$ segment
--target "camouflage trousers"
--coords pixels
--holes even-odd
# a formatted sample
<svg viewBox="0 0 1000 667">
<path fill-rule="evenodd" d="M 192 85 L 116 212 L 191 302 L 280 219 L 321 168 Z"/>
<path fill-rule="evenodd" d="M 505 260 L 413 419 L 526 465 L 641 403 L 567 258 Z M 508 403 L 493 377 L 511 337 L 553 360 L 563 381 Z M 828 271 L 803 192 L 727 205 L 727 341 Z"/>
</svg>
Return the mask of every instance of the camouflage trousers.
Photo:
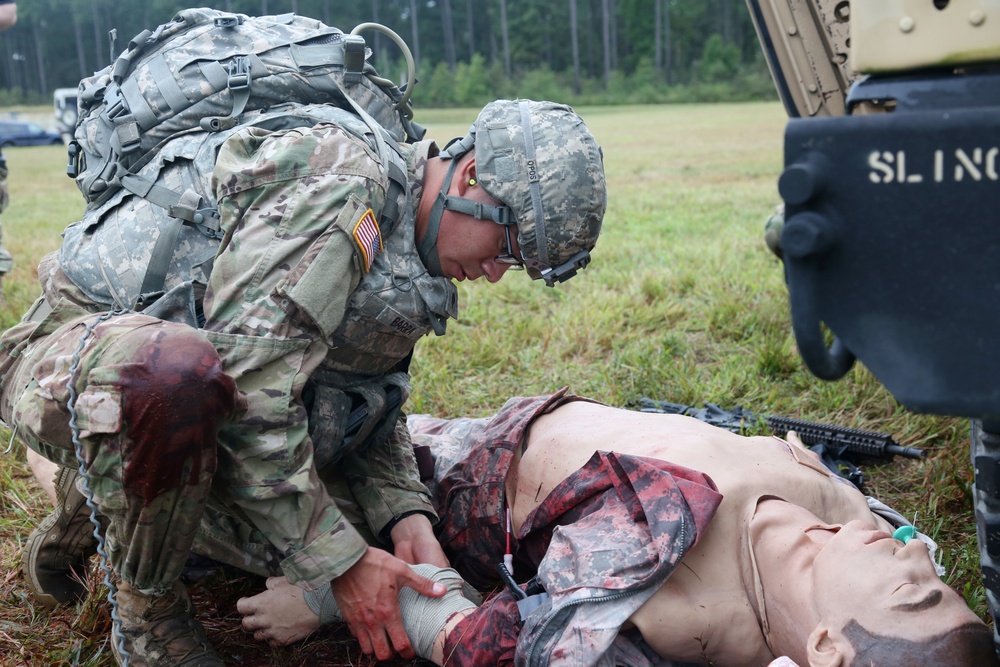
<svg viewBox="0 0 1000 667">
<path fill-rule="evenodd" d="M 13 267 L 13 258 L 2 243 L 2 222 L 0 222 L 0 275 L 10 272 Z M 5 209 L 9 201 L 7 182 L 7 170 L 6 166 L 0 166 L 0 213 Z M 1 153 L 0 156 L 0 165 L 5 165 L 5 161 Z"/>
<path fill-rule="evenodd" d="M 2 244 L 2 221 L 0 221 L 0 275 L 8 273 L 13 269 L 13 259 L 10 253 Z"/>
<path fill-rule="evenodd" d="M 536 574 L 551 598 L 522 622 L 514 595 L 505 589 L 457 624 L 444 643 L 446 664 L 463 666 L 529 664 L 625 664 L 641 667 L 672 665 L 652 651 L 637 632 L 618 632 L 630 615 L 660 586 L 711 519 L 721 499 L 712 481 L 702 474 L 664 461 L 597 451 L 585 465 L 555 487 L 510 539 L 515 562 L 515 577 L 522 581 Z M 506 548 L 504 481 L 514 452 L 535 418 L 577 398 L 562 391 L 552 396 L 510 399 L 494 418 L 445 420 L 413 415 L 407 420 L 415 443 L 431 447 L 436 472 L 429 486 L 440 520 L 435 530 L 455 568 L 467 579 L 481 587 L 486 580 L 496 583 L 496 573 Z"/>
<path fill-rule="evenodd" d="M 233 380 L 223 372 L 218 352 L 196 329 L 135 313 L 107 317 L 59 307 L 37 323 L 26 320 L 4 333 L 0 366 L 3 382 L 0 392 L 0 413 L 19 439 L 51 461 L 77 468 L 73 435 L 78 437 L 94 502 L 107 521 L 107 547 L 113 571 L 137 588 L 154 593 L 168 589 L 180 576 L 194 540 L 216 470 L 218 429 L 235 411 L 239 400 Z M 70 379 L 75 393 L 74 410 L 76 434 L 70 425 Z"/>
</svg>

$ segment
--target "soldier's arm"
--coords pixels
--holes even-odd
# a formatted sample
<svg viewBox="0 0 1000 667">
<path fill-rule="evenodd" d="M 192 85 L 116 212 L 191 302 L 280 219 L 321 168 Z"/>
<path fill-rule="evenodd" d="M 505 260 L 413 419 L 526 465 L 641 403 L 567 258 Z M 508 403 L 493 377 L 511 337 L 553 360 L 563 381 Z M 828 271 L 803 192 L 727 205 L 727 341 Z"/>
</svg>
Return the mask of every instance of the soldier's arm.
<svg viewBox="0 0 1000 667">
<path fill-rule="evenodd" d="M 216 484 L 284 556 L 280 565 L 289 580 L 309 586 L 328 585 L 361 559 L 368 546 L 328 495 L 313 465 L 306 412 L 300 397 L 305 382 L 327 353 L 326 337 L 342 318 L 348 299 L 364 273 L 350 228 L 368 209 L 382 205 L 387 181 L 365 145 L 330 126 L 275 134 L 255 128 L 235 135 L 222 146 L 212 180 L 225 236 L 214 265 L 205 302 L 205 335 L 214 343 L 247 403 L 247 411 L 220 432 L 220 460 Z"/>
<path fill-rule="evenodd" d="M 407 516 L 421 515 L 428 519 L 428 526 L 437 520 L 427 488 L 420 480 L 409 431 L 406 426 L 405 415 L 401 414 L 398 418 L 394 429 L 385 442 L 374 444 L 363 451 L 356 452 L 346 457 L 341 467 L 350 484 L 353 495 L 363 510 L 372 532 L 384 541 L 390 542 L 392 529 Z"/>
</svg>

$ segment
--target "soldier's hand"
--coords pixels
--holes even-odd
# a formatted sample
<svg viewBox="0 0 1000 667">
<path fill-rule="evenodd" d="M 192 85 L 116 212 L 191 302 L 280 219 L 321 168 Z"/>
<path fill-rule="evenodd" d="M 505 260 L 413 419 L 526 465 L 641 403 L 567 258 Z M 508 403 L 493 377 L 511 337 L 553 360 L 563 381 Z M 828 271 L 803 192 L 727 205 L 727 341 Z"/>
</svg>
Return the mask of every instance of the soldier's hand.
<svg viewBox="0 0 1000 667">
<path fill-rule="evenodd" d="M 399 521 L 392 529 L 390 534 L 394 547 L 394 555 L 410 564 L 428 563 L 440 567 L 450 567 L 450 563 L 434 534 L 430 521 L 426 515 L 420 514 L 414 514 Z"/>
<path fill-rule="evenodd" d="M 362 558 L 345 573 L 331 582 L 331 588 L 344 620 L 365 654 L 374 654 L 380 660 L 387 660 L 396 653 L 409 660 L 415 656 L 411 643 L 403 628 L 397 596 L 402 586 L 407 586 L 426 596 L 439 598 L 447 591 L 443 585 L 417 575 L 405 562 L 382 550 L 369 547 Z"/>
</svg>

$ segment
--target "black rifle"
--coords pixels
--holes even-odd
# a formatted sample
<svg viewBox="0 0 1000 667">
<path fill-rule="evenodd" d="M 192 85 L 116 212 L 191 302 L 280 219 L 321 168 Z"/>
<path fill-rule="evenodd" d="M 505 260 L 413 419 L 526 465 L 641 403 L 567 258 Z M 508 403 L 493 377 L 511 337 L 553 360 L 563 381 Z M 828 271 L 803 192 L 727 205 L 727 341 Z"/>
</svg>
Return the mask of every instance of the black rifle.
<svg viewBox="0 0 1000 667">
<path fill-rule="evenodd" d="M 742 435 L 747 430 L 764 425 L 776 435 L 783 436 L 791 430 L 798 434 L 803 443 L 811 447 L 823 445 L 838 457 L 852 454 L 856 456 L 889 460 L 897 455 L 917 460 L 924 455 L 921 449 L 899 445 L 890 435 L 858 429 L 804 421 L 785 417 L 757 415 L 738 406 L 734 410 L 728 411 L 712 403 L 706 403 L 706 407 L 701 409 L 691 406 L 646 398 L 639 398 L 636 409 L 642 412 L 677 414 L 686 415 Z"/>
<path fill-rule="evenodd" d="M 358 407 L 354 408 L 349 414 L 346 421 L 344 438 L 352 437 L 357 434 L 361 427 L 368 418 L 367 404 L 363 404 Z M 401 389 L 397 386 L 393 385 L 386 390 L 386 414 L 397 408 L 402 404 L 403 398 Z"/>
</svg>

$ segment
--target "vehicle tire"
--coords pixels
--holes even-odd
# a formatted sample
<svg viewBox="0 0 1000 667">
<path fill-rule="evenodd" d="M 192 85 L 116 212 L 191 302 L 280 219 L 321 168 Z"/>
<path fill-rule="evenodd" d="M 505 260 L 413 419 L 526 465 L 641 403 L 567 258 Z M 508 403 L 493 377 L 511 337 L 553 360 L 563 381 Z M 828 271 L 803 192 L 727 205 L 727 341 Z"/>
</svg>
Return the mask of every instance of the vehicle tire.
<svg viewBox="0 0 1000 667">
<path fill-rule="evenodd" d="M 75 110 L 71 109 L 66 109 L 61 113 L 60 119 L 64 126 L 71 131 L 75 127 L 77 119 L 77 114 Z"/>
<path fill-rule="evenodd" d="M 15 146 L 15 143 L 11 141 L 5 141 L 1 143 L 0 144 L 0 149 L 4 149 L 9 148 Z"/>
<path fill-rule="evenodd" d="M 989 423 L 985 426 L 980 420 L 973 420 L 971 427 L 971 456 L 975 475 L 973 489 L 977 535 L 983 578 L 988 606 L 994 621 L 994 643 L 1000 657 L 1000 633 L 997 629 L 1000 619 L 1000 424 Z"/>
</svg>

